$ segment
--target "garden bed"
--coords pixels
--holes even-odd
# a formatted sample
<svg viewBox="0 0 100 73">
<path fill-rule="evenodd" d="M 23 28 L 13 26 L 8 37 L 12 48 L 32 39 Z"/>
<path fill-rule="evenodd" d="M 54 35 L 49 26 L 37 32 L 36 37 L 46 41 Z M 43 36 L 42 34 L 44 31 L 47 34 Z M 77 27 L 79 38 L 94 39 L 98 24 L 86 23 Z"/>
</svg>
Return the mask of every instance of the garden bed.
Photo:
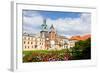
<svg viewBox="0 0 100 73">
<path fill-rule="evenodd" d="M 66 61 L 70 59 L 70 55 L 68 50 L 66 49 L 62 49 L 64 50 L 39 50 L 27 51 L 23 51 L 23 62 L 41 62 L 54 61 Z"/>
</svg>

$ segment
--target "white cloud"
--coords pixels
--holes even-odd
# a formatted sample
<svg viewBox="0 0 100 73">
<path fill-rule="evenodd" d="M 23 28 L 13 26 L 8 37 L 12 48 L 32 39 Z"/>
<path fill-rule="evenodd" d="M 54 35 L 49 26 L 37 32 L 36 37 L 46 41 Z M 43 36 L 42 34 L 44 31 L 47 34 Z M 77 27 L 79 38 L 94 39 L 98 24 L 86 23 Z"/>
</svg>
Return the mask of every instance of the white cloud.
<svg viewBox="0 0 100 73">
<path fill-rule="evenodd" d="M 65 35 L 68 36 L 76 35 L 80 35 L 88 33 L 90 33 L 91 25 L 91 19 L 90 14 L 82 13 L 84 14 L 81 14 L 80 18 L 63 18 L 65 19 L 60 18 L 56 20 L 47 19 L 47 25 L 48 23 L 50 27 L 51 23 L 52 25 L 53 23 L 56 28 L 59 34 Z"/>
<path fill-rule="evenodd" d="M 82 13 L 80 17 L 81 18 L 66 18 L 68 17 L 61 19 L 63 18 L 59 18 L 55 20 L 53 20 L 49 18 L 47 18 L 47 22 L 48 28 L 49 29 L 52 24 L 53 24 L 55 28 L 58 33 L 66 36 L 78 35 L 87 34 L 85 33 L 90 33 L 91 26 L 90 28 L 91 24 L 91 15 L 87 13 Z M 30 17 L 28 17 L 24 16 L 23 19 L 23 28 L 24 30 L 22 31 L 27 32 L 38 33 L 41 29 L 41 25 L 43 22 L 43 17 L 39 14 L 35 12 L 34 12 L 32 16 Z"/>
<path fill-rule="evenodd" d="M 43 22 L 43 18 L 40 16 L 36 16 L 34 17 L 24 17 L 23 20 L 24 24 L 25 24 L 34 25 L 32 24 L 41 25 Z"/>
<path fill-rule="evenodd" d="M 30 11 L 22 13 L 24 14 L 23 19 L 23 32 L 32 33 L 38 33 L 40 31 L 41 25 L 43 22 L 43 17 L 36 12 L 37 11 L 33 11 L 31 12 Z"/>
</svg>

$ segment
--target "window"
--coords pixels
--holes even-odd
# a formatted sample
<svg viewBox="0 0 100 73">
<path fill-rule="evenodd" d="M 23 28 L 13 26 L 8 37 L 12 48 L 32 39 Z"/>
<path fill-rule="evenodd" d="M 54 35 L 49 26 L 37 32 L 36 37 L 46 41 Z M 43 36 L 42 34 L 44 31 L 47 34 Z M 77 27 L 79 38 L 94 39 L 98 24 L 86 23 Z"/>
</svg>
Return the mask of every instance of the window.
<svg viewBox="0 0 100 73">
<path fill-rule="evenodd" d="M 24 43 L 25 45 L 25 40 Z"/>
<path fill-rule="evenodd" d="M 33 44 L 33 42 L 30 43 Z"/>
<path fill-rule="evenodd" d="M 35 48 L 37 48 L 37 45 L 35 45 Z"/>
<path fill-rule="evenodd" d="M 29 42 L 28 43 L 29 45 Z"/>
<path fill-rule="evenodd" d="M 33 49 L 33 46 L 32 47 Z"/>
<path fill-rule="evenodd" d="M 28 47 L 29 49 L 29 46 Z"/>
</svg>

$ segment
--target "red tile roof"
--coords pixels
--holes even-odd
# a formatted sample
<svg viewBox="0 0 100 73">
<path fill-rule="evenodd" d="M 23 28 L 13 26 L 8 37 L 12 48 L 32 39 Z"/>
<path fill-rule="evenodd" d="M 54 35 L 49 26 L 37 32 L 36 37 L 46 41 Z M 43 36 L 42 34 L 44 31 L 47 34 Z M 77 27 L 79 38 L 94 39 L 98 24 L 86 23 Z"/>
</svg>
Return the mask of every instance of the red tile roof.
<svg viewBox="0 0 100 73">
<path fill-rule="evenodd" d="M 74 40 L 79 40 L 77 41 L 81 40 L 85 40 L 92 37 L 91 36 L 90 34 L 86 34 L 88 35 L 78 36 L 73 36 L 69 39 Z"/>
<path fill-rule="evenodd" d="M 82 40 L 87 40 L 85 39 L 91 38 L 91 35 L 89 34 L 82 36 Z"/>
</svg>

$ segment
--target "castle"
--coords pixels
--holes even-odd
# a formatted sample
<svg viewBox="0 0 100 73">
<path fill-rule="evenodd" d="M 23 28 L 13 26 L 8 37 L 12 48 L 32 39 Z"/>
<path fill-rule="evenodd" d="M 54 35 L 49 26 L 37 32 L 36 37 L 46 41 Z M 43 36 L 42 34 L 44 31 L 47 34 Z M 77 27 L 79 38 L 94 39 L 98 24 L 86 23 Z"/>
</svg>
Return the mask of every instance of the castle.
<svg viewBox="0 0 100 73">
<path fill-rule="evenodd" d="M 46 28 L 48 27 L 46 23 L 46 19 L 44 19 L 43 22 L 42 26 L 41 24 L 42 29 L 37 36 L 35 33 L 35 35 L 26 33 L 23 33 L 23 49 L 26 50 L 55 50 L 68 49 L 74 46 L 75 46 L 75 44 L 76 40 L 71 40 L 64 36 L 60 35 L 59 36 L 54 26 L 53 27 L 53 23 L 49 29 Z"/>
</svg>

